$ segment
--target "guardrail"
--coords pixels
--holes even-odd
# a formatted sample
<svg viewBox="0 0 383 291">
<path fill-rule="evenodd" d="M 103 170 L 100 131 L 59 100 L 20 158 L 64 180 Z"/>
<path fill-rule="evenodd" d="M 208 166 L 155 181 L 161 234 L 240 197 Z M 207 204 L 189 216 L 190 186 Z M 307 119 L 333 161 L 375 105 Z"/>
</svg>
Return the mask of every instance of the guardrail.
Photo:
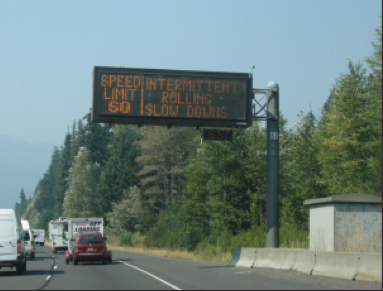
<svg viewBox="0 0 383 291">
<path fill-rule="evenodd" d="M 377 281 L 382 283 L 382 254 L 376 253 L 334 252 L 320 252 L 301 249 L 273 248 L 234 248 L 232 261 L 229 266 L 254 268 L 259 267 L 279 269 L 292 270 L 298 271 L 309 275 L 334 277 L 352 280 Z"/>
</svg>

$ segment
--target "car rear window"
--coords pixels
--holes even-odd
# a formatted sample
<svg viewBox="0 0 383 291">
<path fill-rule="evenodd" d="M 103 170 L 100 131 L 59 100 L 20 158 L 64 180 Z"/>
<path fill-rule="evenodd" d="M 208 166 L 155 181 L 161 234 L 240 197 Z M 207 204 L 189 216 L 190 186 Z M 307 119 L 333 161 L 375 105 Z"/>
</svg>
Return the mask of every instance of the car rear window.
<svg viewBox="0 0 383 291">
<path fill-rule="evenodd" d="M 23 233 L 24 237 L 24 241 L 29 241 L 30 240 L 30 236 L 29 231 L 24 231 Z"/>
<path fill-rule="evenodd" d="M 79 240 L 79 244 L 96 243 L 102 243 L 102 238 L 99 236 L 92 236 L 88 235 L 90 236 L 81 236 Z"/>
</svg>

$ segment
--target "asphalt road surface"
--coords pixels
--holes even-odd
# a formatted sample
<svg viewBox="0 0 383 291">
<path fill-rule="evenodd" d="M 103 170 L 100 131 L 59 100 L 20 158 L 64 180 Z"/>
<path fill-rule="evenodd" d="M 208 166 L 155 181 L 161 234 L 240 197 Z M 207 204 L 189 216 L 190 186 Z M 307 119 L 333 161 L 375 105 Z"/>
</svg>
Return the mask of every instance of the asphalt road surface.
<svg viewBox="0 0 383 291">
<path fill-rule="evenodd" d="M 91 263 L 83 262 L 76 266 L 71 263 L 66 266 L 64 252 L 53 254 L 49 247 L 36 247 L 36 259 L 33 261 L 27 260 L 27 271 L 22 275 L 17 275 L 16 271 L 5 267 L 0 272 L 0 290 L 111 290 L 168 290 L 197 289 L 242 290 L 246 289 L 261 290 L 274 289 L 285 290 L 329 290 L 333 289 L 352 290 L 382 290 L 382 285 L 376 282 L 360 281 L 354 281 L 317 276 L 310 276 L 294 271 L 288 271 L 260 268 L 251 269 L 230 267 L 224 262 L 190 261 L 159 257 L 120 251 L 113 251 L 113 260 L 111 264 L 103 265 L 99 262 Z"/>
</svg>

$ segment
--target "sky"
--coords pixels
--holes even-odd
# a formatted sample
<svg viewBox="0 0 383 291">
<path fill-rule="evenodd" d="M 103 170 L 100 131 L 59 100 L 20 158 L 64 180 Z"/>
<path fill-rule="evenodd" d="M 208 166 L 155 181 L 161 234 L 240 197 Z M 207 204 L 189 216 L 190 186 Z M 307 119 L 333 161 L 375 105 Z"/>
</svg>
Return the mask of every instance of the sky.
<svg viewBox="0 0 383 291">
<path fill-rule="evenodd" d="M 65 135 L 74 120 L 80 119 L 91 109 L 92 87 L 92 71 L 94 66 L 118 66 L 132 68 L 145 68 L 237 72 L 251 72 L 251 67 L 255 64 L 253 88 L 265 88 L 270 81 L 278 82 L 280 90 L 280 110 L 288 120 L 289 129 L 296 122 L 300 111 L 308 112 L 311 106 L 313 113 L 318 116 L 332 86 L 341 73 L 347 73 L 347 56 L 354 62 L 362 60 L 373 52 L 371 41 L 375 40 L 375 28 L 380 26 L 382 5 L 379 0 L 263 1 L 236 0 L 232 1 L 193 0 L 189 1 L 116 1 L 70 1 L 19 1 L 1 0 L 0 5 L 0 102 L 0 134 L 19 138 L 34 143 L 47 143 L 59 146 L 63 143 Z"/>
</svg>

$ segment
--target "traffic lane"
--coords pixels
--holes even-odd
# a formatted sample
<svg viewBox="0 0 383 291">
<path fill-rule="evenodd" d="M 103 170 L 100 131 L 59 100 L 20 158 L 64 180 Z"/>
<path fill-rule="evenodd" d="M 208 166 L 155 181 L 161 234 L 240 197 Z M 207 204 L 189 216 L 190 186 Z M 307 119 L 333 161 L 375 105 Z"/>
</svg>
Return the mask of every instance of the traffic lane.
<svg viewBox="0 0 383 291">
<path fill-rule="evenodd" d="M 36 247 L 36 256 L 34 260 L 27 259 L 27 263 L 26 272 L 23 273 L 23 275 L 18 275 L 14 267 L 11 272 L 10 268 L 3 268 L 0 271 L 0 290 L 37 290 L 43 288 L 47 283 L 47 278 L 54 276 L 61 276 L 63 273 L 54 269 L 55 263 L 55 259 L 46 252 L 50 249 L 46 247 Z"/>
<path fill-rule="evenodd" d="M 153 274 L 182 289 L 216 289 L 227 290 L 242 289 L 263 290 L 267 289 L 296 290 L 305 290 L 309 289 L 318 290 L 332 290 L 336 289 L 345 290 L 382 290 L 382 285 L 376 282 L 354 281 L 329 277 L 315 276 L 308 275 L 295 271 L 280 270 L 264 268 L 256 268 L 252 269 L 246 268 L 230 267 L 227 262 L 191 261 L 145 255 L 137 253 L 118 251 L 113 251 L 113 258 L 117 260 L 131 260 L 130 264 L 136 266 Z"/>
<path fill-rule="evenodd" d="M 104 265 L 100 262 L 81 262 L 77 265 L 73 265 L 71 261 L 67 266 L 65 262 L 65 252 L 60 252 L 55 255 L 57 262 L 57 271 L 61 271 L 65 276 L 55 276 L 50 281 L 49 286 L 45 289 L 54 290 L 173 290 L 173 288 L 138 270 L 132 268 L 128 268 L 123 262 L 118 262 L 114 261 L 110 264 Z"/>
</svg>

